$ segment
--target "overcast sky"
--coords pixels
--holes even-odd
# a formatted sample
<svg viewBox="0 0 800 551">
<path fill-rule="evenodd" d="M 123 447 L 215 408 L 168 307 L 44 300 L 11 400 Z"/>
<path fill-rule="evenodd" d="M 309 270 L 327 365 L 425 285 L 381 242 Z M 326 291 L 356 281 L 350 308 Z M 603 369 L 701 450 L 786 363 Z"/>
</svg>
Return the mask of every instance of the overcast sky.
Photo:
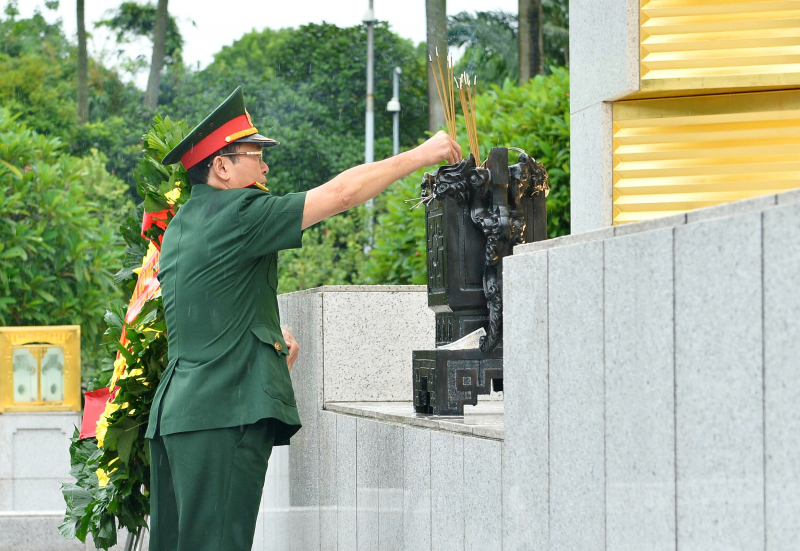
<svg viewBox="0 0 800 551">
<path fill-rule="evenodd" d="M 169 11 L 176 18 L 185 42 L 183 54 L 185 63 L 203 68 L 211 62 L 215 53 L 253 29 L 295 27 L 308 23 L 328 22 L 343 27 L 357 25 L 362 20 L 368 6 L 368 0 L 235 0 L 229 1 L 169 0 Z M 425 0 L 374 0 L 375 18 L 388 22 L 397 34 L 418 43 L 426 40 Z M 107 33 L 93 29 L 93 23 L 101 19 L 107 11 L 121 4 L 121 0 L 85 0 L 87 30 L 94 35 L 89 46 L 91 56 L 102 55 L 108 64 L 114 64 L 117 47 Z M 76 35 L 76 0 L 61 0 L 57 11 L 46 10 L 43 0 L 19 0 L 20 17 L 30 17 L 37 7 L 50 22 L 61 17 L 66 34 L 73 39 Z M 516 13 L 519 0 L 450 0 L 447 4 L 448 14 L 477 10 L 486 11 L 500 9 Z M 132 57 L 141 54 L 149 61 L 151 54 L 151 43 L 143 40 L 126 48 L 126 54 Z M 136 80 L 141 87 L 146 86 L 147 74 L 143 71 Z"/>
</svg>

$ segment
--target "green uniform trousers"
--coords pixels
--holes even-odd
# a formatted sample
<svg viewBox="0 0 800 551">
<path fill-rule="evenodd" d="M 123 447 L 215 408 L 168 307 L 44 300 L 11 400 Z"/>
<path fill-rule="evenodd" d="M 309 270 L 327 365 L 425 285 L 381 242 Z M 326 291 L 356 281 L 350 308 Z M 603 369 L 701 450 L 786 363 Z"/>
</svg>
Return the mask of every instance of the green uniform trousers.
<svg viewBox="0 0 800 551">
<path fill-rule="evenodd" d="M 276 420 L 263 419 L 253 424 L 236 427 L 185 432 L 156 437 L 150 441 L 151 461 L 151 486 L 150 551 L 251 551 L 259 507 L 269 459 L 273 447 Z"/>
</svg>

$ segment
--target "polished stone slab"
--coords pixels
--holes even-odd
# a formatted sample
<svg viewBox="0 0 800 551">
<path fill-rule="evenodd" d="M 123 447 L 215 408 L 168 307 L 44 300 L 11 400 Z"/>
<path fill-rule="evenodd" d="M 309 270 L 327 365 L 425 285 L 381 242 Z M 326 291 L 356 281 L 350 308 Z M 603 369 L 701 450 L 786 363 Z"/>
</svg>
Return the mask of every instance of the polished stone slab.
<svg viewBox="0 0 800 551">
<path fill-rule="evenodd" d="M 597 103 L 616 100 L 640 89 L 640 11 L 639 0 L 570 0 L 569 40 L 570 54 L 570 113 L 575 113 Z"/>
<path fill-rule="evenodd" d="M 338 544 L 337 507 L 337 415 L 333 413 L 322 411 L 319 418 L 319 451 L 320 455 L 319 468 L 320 510 L 320 551 L 337 551 Z"/>
<path fill-rule="evenodd" d="M 579 549 L 583 551 L 602 551 L 605 547 L 605 472 L 603 289 L 603 242 L 594 242 L 548 251 L 549 380 L 550 462 L 550 545 L 553 550 Z"/>
<path fill-rule="evenodd" d="M 722 218 L 754 212 L 760 212 L 777 205 L 777 195 L 771 194 L 752 198 L 726 203 L 704 208 L 693 210 L 687 213 L 687 223 L 693 223 L 718 218 Z"/>
<path fill-rule="evenodd" d="M 82 551 L 86 550 L 86 545 L 78 540 L 66 540 L 58 532 L 58 527 L 63 521 L 63 516 L 53 513 L 45 514 L 0 512 L 0 551 Z"/>
<path fill-rule="evenodd" d="M 549 541 L 549 379 L 547 259 L 548 252 L 544 251 L 535 254 L 515 255 L 504 260 L 505 305 L 504 391 L 507 432 L 503 444 L 502 472 L 503 544 L 505 551 L 527 551 L 531 549 L 546 549 Z"/>
<path fill-rule="evenodd" d="M 571 115 L 571 135 L 570 139 L 571 155 L 570 164 L 571 170 L 570 233 L 574 235 L 607 227 L 612 230 L 613 216 L 613 168 L 612 111 L 610 103 L 599 102 Z M 548 243 L 548 239 L 538 243 Z"/>
<path fill-rule="evenodd" d="M 457 435 L 433 431 L 431 435 L 431 548 L 437 551 L 464 551 L 465 519 L 464 454 L 464 438 Z"/>
<path fill-rule="evenodd" d="M 733 549 L 764 550 L 764 443 L 762 255 L 761 212 L 686 224 L 675 229 L 675 390 L 676 426 L 677 517 L 678 545 L 684 551 Z"/>
<path fill-rule="evenodd" d="M 504 406 L 502 401 L 480 401 L 477 406 L 465 406 L 465 416 L 439 416 L 415 414 L 412 402 L 367 402 L 325 403 L 325 409 L 329 411 L 389 422 L 443 431 L 458 433 L 463 435 L 502 440 L 504 436 Z"/>
<path fill-rule="evenodd" d="M 372 292 L 377 293 L 394 292 L 398 293 L 413 292 L 421 292 L 425 293 L 427 289 L 426 285 L 324 285 L 322 286 L 280 295 L 280 297 L 309 295 L 332 292 L 341 293 L 349 292 L 356 293 Z"/>
<path fill-rule="evenodd" d="M 338 550 L 357 550 L 357 517 L 356 513 L 357 497 L 357 449 L 357 418 L 348 416 L 336 415 L 337 443 L 336 451 L 337 521 L 337 532 Z"/>
<path fill-rule="evenodd" d="M 292 371 L 292 382 L 299 401 L 310 403 L 311 397 L 316 397 L 317 412 L 325 401 L 388 400 L 405 399 L 411 392 L 411 378 L 407 375 L 406 364 L 410 362 L 412 350 L 434 347 L 434 314 L 427 306 L 426 286 L 324 286 L 317 288 L 280 295 L 278 301 L 282 325 L 292 332 L 300 346 L 300 355 Z M 375 369 L 375 358 L 380 358 L 381 369 Z M 393 312 L 393 316 L 386 316 L 384 312 Z"/>
<path fill-rule="evenodd" d="M 464 525 L 465 529 L 464 539 L 465 551 L 502 551 L 502 492 L 501 475 L 502 469 L 501 442 L 483 439 L 469 438 L 464 440 L 463 480 L 465 511 Z"/>
<path fill-rule="evenodd" d="M 605 243 L 604 258 L 606 451 L 606 551 L 628 551 L 632 542 L 649 551 L 674 551 L 676 534 L 675 502 L 674 373 L 673 306 L 674 299 L 673 229 L 663 229 L 610 240 Z"/>
<path fill-rule="evenodd" d="M 404 477 L 403 473 L 404 465 L 404 427 L 395 424 L 379 423 L 378 442 L 380 457 L 379 475 L 378 518 L 379 551 L 396 551 L 402 548 L 404 537 Z"/>
<path fill-rule="evenodd" d="M 800 202 L 800 189 L 797 189 L 709 207 L 701 208 L 685 213 L 607 227 L 595 221 L 589 229 L 573 225 L 571 234 L 537 242 L 521 244 L 514 247 L 514 256 L 528 254 L 582 243 L 607 240 L 612 237 L 617 237 L 660 229 L 674 228 L 691 223 L 696 223 L 717 218 L 725 218 L 755 212 L 769 212 L 776 206 L 792 205 Z M 583 216 L 574 211 L 581 209 L 580 203 L 573 207 L 572 219 L 578 215 L 584 224 L 592 218 L 588 215 Z M 589 203 L 599 203 L 599 198 L 593 197 Z M 586 180 L 579 185 L 586 186 L 592 180 Z M 603 205 L 600 212 L 605 212 L 607 205 Z M 596 174 L 591 177 L 595 179 L 600 177 Z M 577 153 L 573 152 L 573 161 Z M 573 129 L 576 127 L 573 121 Z"/>
<path fill-rule="evenodd" d="M 254 539 L 253 549 L 263 549 L 267 542 L 279 549 L 291 549 L 290 542 L 291 538 L 290 515 L 290 482 L 289 447 L 282 446 L 273 449 L 266 476 L 259 515 L 260 519 L 257 528 L 262 533 Z M 258 541 L 262 542 L 262 547 L 255 546 Z"/>
<path fill-rule="evenodd" d="M 81 424 L 81 415 L 77 412 L 17 412 L 0 414 L 0 511 L 35 512 L 39 513 L 64 510 L 64 501 L 60 488 L 62 483 L 72 480 L 69 474 L 70 467 L 69 446 L 75 427 Z"/>
<path fill-rule="evenodd" d="M 386 451 L 382 449 L 380 433 L 382 428 L 379 423 L 359 417 L 357 421 L 356 445 L 357 451 L 356 469 L 357 537 L 357 551 L 375 551 L 379 549 L 379 495 L 381 480 L 381 467 Z"/>
<path fill-rule="evenodd" d="M 313 293 L 295 293 L 280 296 L 279 303 L 282 326 L 288 327 L 300 345 L 301 353 L 292 370 L 292 380 L 298 408 L 303 427 L 292 439 L 292 445 L 280 452 L 286 454 L 281 469 L 289 472 L 278 481 L 279 496 L 288 498 L 288 502 L 271 511 L 270 515 L 264 517 L 264 542 L 271 542 L 288 551 L 303 551 L 307 549 L 320 549 L 321 539 L 320 478 L 318 474 L 321 468 L 319 445 L 321 438 L 319 424 L 319 413 L 322 403 L 323 342 L 322 323 L 322 295 Z"/>
<path fill-rule="evenodd" d="M 403 549 L 418 551 L 431 551 L 431 431 L 413 427 L 403 427 L 403 541 Z"/>
<path fill-rule="evenodd" d="M 413 394 L 410 364 L 413 350 L 434 348 L 435 344 L 435 315 L 427 306 L 427 293 L 423 292 L 327 292 L 323 293 L 324 361 L 324 401 L 372 401 L 405 400 Z"/>
<path fill-rule="evenodd" d="M 800 278 L 800 205 L 795 204 L 765 212 L 763 219 L 764 273 L 764 360 L 765 420 L 766 540 L 770 551 L 786 551 L 797 548 L 800 537 L 800 414 L 800 317 L 800 294 L 797 289 Z M 790 194 L 781 194 L 779 204 L 789 204 Z M 794 199 L 800 200 L 800 189 L 793 194 Z"/>
</svg>

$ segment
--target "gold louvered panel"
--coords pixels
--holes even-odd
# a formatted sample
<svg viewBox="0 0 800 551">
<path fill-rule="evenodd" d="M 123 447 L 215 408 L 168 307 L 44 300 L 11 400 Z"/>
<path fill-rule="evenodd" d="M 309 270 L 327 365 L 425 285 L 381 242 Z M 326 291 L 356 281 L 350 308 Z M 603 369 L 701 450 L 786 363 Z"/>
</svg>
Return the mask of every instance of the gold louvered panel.
<svg viewBox="0 0 800 551">
<path fill-rule="evenodd" d="M 662 91 L 708 90 L 713 91 L 750 90 L 760 88 L 784 88 L 800 85 L 800 0 L 641 0 L 641 95 L 647 96 Z"/>
<path fill-rule="evenodd" d="M 613 186 L 614 224 L 634 222 L 800 187 L 800 90 L 682 98 L 642 100 L 616 102 L 613 107 Z"/>
</svg>

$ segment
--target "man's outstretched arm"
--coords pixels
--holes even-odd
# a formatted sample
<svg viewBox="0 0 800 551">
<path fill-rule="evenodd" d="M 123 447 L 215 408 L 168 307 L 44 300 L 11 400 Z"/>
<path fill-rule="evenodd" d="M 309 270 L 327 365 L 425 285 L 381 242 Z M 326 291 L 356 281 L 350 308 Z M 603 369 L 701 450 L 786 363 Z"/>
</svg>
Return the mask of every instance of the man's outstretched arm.
<svg viewBox="0 0 800 551">
<path fill-rule="evenodd" d="M 381 161 L 357 166 L 343 172 L 328 182 L 307 192 L 304 207 L 302 227 L 304 229 L 329 217 L 359 205 L 375 197 L 396 181 L 424 167 L 435 165 L 444 160 L 451 164 L 461 160 L 462 154 L 460 146 L 443 131 L 441 131 L 416 148 Z"/>
</svg>

